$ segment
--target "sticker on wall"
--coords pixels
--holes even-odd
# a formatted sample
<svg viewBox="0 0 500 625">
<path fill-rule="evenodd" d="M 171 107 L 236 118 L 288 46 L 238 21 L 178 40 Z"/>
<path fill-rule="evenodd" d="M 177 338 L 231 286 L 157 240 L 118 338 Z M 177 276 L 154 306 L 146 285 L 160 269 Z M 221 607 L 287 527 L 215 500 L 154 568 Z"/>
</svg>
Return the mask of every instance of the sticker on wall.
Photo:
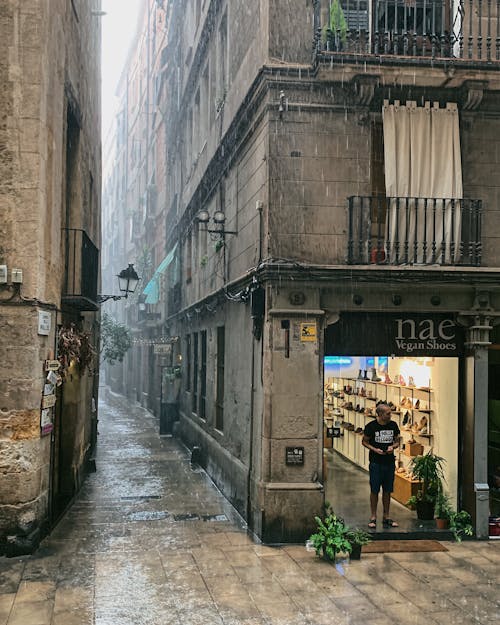
<svg viewBox="0 0 500 625">
<path fill-rule="evenodd" d="M 38 310 L 38 334 L 43 336 L 47 336 L 50 334 L 51 326 L 51 313 L 47 311 L 42 311 Z"/>
<path fill-rule="evenodd" d="M 54 406 L 56 403 L 56 397 L 53 393 L 52 395 L 44 395 L 42 399 L 42 409 L 50 408 Z"/>
<path fill-rule="evenodd" d="M 50 433 L 53 429 L 53 411 L 50 407 L 46 409 L 42 409 L 41 414 L 41 418 L 40 423 L 42 436 Z"/>
<path fill-rule="evenodd" d="M 311 323 L 300 323 L 300 337 L 302 342 L 312 342 L 316 341 L 317 337 L 317 331 L 315 322 Z"/>
</svg>

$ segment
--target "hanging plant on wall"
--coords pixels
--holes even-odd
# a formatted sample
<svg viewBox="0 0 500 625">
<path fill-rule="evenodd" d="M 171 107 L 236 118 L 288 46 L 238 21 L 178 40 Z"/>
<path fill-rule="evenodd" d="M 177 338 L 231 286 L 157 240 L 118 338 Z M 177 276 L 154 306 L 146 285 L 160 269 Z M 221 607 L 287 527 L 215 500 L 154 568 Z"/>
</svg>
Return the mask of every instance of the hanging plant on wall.
<svg viewBox="0 0 500 625">
<path fill-rule="evenodd" d="M 65 380 L 69 369 L 72 364 L 78 367 L 79 371 L 83 373 L 86 369 L 92 374 L 94 373 L 93 364 L 97 353 L 91 341 L 90 334 L 79 329 L 74 323 L 70 323 L 61 327 L 58 334 L 58 359 L 61 364 L 60 373 Z"/>
</svg>

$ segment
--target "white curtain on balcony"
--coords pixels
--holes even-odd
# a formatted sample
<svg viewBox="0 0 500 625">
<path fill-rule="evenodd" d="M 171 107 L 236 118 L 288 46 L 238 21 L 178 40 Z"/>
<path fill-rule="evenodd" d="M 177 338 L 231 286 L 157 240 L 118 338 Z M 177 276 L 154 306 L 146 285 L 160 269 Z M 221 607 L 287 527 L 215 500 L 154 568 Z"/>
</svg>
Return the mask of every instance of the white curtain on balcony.
<svg viewBox="0 0 500 625">
<path fill-rule="evenodd" d="M 455 103 L 448 103 L 445 108 L 440 108 L 438 103 L 426 103 L 421 107 L 411 100 L 402 106 L 397 100 L 392 104 L 385 100 L 383 107 L 384 150 L 386 195 L 390 199 L 386 233 L 388 258 L 391 263 L 454 263 L 460 259 L 461 209 L 460 200 L 463 194 L 458 111 Z M 409 198 L 398 201 L 394 198 Z"/>
</svg>

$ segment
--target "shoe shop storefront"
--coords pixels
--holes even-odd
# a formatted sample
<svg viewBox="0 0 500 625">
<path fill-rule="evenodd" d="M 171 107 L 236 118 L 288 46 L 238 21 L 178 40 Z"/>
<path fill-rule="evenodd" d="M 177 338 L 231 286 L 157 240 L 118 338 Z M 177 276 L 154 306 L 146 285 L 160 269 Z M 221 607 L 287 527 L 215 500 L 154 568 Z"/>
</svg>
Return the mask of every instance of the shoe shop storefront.
<svg viewBox="0 0 500 625">
<path fill-rule="evenodd" d="M 453 314 L 429 314 L 366 312 L 348 312 L 339 314 L 338 322 L 328 325 L 325 334 L 324 385 L 324 439 L 325 455 L 337 455 L 360 469 L 368 470 L 368 450 L 361 444 L 364 428 L 376 415 L 376 406 L 383 401 L 392 408 L 392 418 L 398 425 L 401 432 L 402 443 L 396 455 L 396 471 L 393 499 L 404 506 L 417 492 L 419 482 L 412 474 L 412 458 L 430 451 L 444 459 L 445 487 L 453 507 L 461 504 L 461 467 L 459 461 L 463 439 L 461 435 L 462 405 L 461 383 L 464 367 L 464 329 Z M 337 478 L 334 473 L 325 475 L 325 480 Z"/>
</svg>

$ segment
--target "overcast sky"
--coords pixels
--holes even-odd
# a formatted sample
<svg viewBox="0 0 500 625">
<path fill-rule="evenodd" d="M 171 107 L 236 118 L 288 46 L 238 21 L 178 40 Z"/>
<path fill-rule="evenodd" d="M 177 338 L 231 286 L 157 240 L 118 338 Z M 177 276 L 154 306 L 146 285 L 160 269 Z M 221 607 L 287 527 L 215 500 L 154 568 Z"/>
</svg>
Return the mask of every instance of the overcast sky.
<svg viewBox="0 0 500 625">
<path fill-rule="evenodd" d="M 102 18 L 102 120 L 103 138 L 109 127 L 116 109 L 117 101 L 114 94 L 135 29 L 139 6 L 146 0 L 102 0 L 102 10 L 107 13 Z"/>
</svg>

